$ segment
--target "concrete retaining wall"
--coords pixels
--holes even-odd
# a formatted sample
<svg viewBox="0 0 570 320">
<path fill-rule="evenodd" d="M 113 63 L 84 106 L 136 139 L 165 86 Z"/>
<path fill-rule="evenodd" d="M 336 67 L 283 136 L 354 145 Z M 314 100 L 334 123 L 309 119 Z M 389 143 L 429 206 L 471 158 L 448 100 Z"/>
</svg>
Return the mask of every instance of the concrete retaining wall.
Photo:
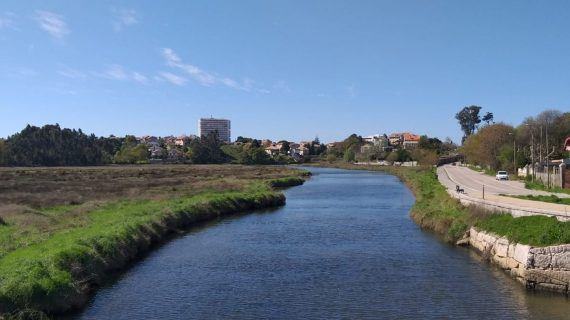
<svg viewBox="0 0 570 320">
<path fill-rule="evenodd" d="M 570 280 L 570 244 L 545 247 L 534 247 L 511 242 L 505 238 L 471 228 L 469 232 L 469 244 L 492 262 L 498 265 L 518 280 L 529 288 L 543 290 L 559 292 L 569 294 Z"/>
</svg>

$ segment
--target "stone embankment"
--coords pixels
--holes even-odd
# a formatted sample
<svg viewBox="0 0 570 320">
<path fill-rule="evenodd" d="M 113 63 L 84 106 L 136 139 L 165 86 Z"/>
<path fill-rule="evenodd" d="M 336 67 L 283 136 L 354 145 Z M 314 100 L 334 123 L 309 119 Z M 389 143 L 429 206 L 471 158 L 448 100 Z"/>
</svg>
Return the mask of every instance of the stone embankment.
<svg viewBox="0 0 570 320">
<path fill-rule="evenodd" d="M 544 247 L 536 247 L 510 242 L 507 238 L 498 236 L 471 228 L 469 231 L 469 245 L 479 251 L 483 256 L 499 266 L 509 273 L 528 288 L 542 290 L 560 292 L 568 295 L 570 284 L 570 244 Z"/>
</svg>

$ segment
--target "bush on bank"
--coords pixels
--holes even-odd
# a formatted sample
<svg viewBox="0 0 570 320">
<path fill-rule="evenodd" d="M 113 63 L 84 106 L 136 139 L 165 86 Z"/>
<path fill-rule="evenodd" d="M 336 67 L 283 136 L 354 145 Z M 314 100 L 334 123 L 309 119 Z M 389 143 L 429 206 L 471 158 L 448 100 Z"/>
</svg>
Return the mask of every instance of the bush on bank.
<svg viewBox="0 0 570 320">
<path fill-rule="evenodd" d="M 300 185 L 304 183 L 303 179 L 299 177 L 286 177 L 284 178 L 274 179 L 268 182 L 269 186 L 273 188 L 283 188 L 295 186 Z"/>
</svg>

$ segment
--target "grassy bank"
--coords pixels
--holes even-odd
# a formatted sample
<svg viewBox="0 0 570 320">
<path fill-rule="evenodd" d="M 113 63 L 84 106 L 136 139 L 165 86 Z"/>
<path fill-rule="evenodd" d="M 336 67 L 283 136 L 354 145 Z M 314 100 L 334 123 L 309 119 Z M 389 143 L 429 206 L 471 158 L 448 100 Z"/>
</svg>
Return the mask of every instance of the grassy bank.
<svg viewBox="0 0 570 320">
<path fill-rule="evenodd" d="M 551 203 L 567 205 L 570 205 L 570 198 L 561 198 L 554 195 L 547 196 L 541 195 L 536 196 L 532 195 L 526 195 L 522 196 L 510 196 L 510 197 L 528 200 L 546 202 Z"/>
<path fill-rule="evenodd" d="M 82 306 L 88 298 L 91 291 L 106 279 L 110 272 L 122 269 L 131 261 L 147 251 L 154 244 L 164 240 L 170 233 L 186 229 L 194 223 L 244 211 L 284 205 L 285 197 L 271 187 L 303 183 L 302 172 L 281 168 L 241 168 L 236 172 L 234 165 L 204 168 L 188 168 L 194 177 L 203 170 L 208 170 L 192 192 L 178 193 L 179 188 L 190 188 L 192 183 L 185 185 L 164 183 L 159 187 L 164 190 L 153 196 L 91 201 L 43 207 L 25 207 L 31 212 L 6 214 L 10 207 L 3 206 L 6 225 L 0 226 L 0 311 L 16 316 L 38 315 L 38 311 L 57 313 Z M 81 173 L 68 180 L 81 180 Z M 117 179 L 116 184 L 131 184 Z M 39 219 L 27 219 L 35 214 Z M 20 208 L 12 203 L 14 210 Z M 212 176 L 217 169 L 218 175 Z M 155 172 L 154 177 L 161 173 Z"/>
<path fill-rule="evenodd" d="M 275 188 L 285 188 L 300 185 L 304 183 L 304 179 L 300 177 L 286 177 L 284 178 L 274 179 L 269 181 L 268 183 L 270 187 Z"/>
<path fill-rule="evenodd" d="M 477 222 L 477 228 L 507 237 L 509 240 L 524 244 L 529 244 L 535 246 L 547 246 L 561 244 L 566 244 L 570 243 L 570 222 L 561 222 L 552 217 L 538 216 L 534 216 L 515 218 L 507 214 L 489 216 Z"/>
<path fill-rule="evenodd" d="M 549 188 L 545 185 L 539 182 L 525 181 L 525 188 L 534 190 L 538 190 L 551 192 L 558 193 L 563 193 L 570 194 L 570 189 L 566 189 L 558 187 L 555 187 Z"/>
<path fill-rule="evenodd" d="M 331 166 L 342 168 L 374 170 L 387 172 L 398 176 L 414 193 L 416 200 L 411 212 L 411 217 L 423 228 L 432 230 L 441 235 L 449 242 L 455 242 L 461 238 L 470 227 L 474 226 L 481 230 L 492 232 L 500 236 L 504 236 L 512 241 L 535 246 L 546 246 L 570 243 L 570 222 L 561 222 L 552 217 L 536 216 L 513 218 L 510 214 L 491 213 L 476 207 L 465 207 L 449 195 L 444 187 L 439 183 L 434 168 L 418 167 L 413 168 L 403 167 L 360 166 L 341 163 L 337 163 Z M 331 164 L 322 164 L 327 167 Z"/>
</svg>

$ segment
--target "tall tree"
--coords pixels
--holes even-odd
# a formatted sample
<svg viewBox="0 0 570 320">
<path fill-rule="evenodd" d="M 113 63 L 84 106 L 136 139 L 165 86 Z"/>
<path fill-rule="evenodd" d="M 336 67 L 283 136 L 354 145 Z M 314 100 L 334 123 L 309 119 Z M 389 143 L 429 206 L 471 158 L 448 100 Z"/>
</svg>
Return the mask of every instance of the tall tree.
<svg viewBox="0 0 570 320">
<path fill-rule="evenodd" d="M 193 140 L 190 145 L 190 158 L 193 163 L 201 164 L 212 163 L 222 163 L 228 160 L 221 148 L 222 143 L 220 141 L 216 132 L 213 132 L 209 134 Z"/>
<path fill-rule="evenodd" d="M 277 142 L 282 145 L 281 149 L 280 151 L 285 154 L 289 154 L 288 153 L 290 149 L 290 144 L 289 142 L 285 140 L 281 140 L 281 141 Z"/>
<path fill-rule="evenodd" d="M 474 105 L 470 105 L 472 106 L 465 107 L 457 113 L 455 117 L 458 121 L 464 134 L 463 140 L 464 140 L 475 132 L 477 126 L 481 121 L 479 113 L 482 107 Z"/>
<path fill-rule="evenodd" d="M 489 112 L 488 112 L 483 116 L 482 121 L 486 122 L 487 125 L 491 124 L 493 122 L 494 118 L 494 117 L 493 113 Z"/>
<path fill-rule="evenodd" d="M 463 152 L 469 162 L 476 164 L 488 166 L 492 169 L 500 169 L 501 161 L 499 155 L 502 148 L 512 146 L 513 143 L 513 139 L 512 135 L 515 129 L 512 126 L 501 123 L 497 123 L 489 126 L 485 126 L 476 133 L 468 137 L 465 142 L 463 148 Z"/>
<path fill-rule="evenodd" d="M 442 148 L 443 142 L 437 138 L 430 138 L 426 135 L 422 135 L 418 144 L 418 148 L 423 149 L 436 151 L 434 152 L 438 153 L 438 154 L 442 152 Z"/>
<path fill-rule="evenodd" d="M 4 139 L 0 139 L 0 165 L 4 165 L 6 164 L 7 152 L 6 144 Z"/>
</svg>

